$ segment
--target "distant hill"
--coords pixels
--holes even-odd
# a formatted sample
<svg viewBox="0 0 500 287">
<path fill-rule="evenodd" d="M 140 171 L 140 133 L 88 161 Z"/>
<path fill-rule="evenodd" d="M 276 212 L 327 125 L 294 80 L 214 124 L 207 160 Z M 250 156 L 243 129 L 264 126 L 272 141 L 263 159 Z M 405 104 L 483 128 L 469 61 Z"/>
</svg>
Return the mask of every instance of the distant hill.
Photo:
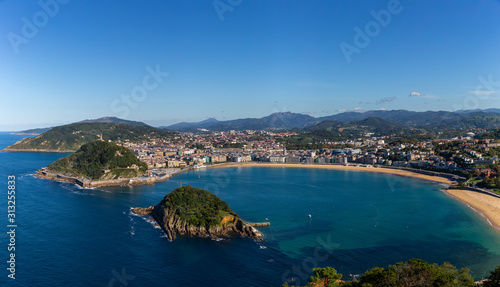
<svg viewBox="0 0 500 287">
<path fill-rule="evenodd" d="M 94 119 L 87 119 L 76 123 L 109 123 L 122 124 L 126 124 L 132 126 L 150 126 L 142 122 L 126 120 L 115 117 L 100 117 L 102 118 Z"/>
<path fill-rule="evenodd" d="M 18 135 L 38 135 L 43 133 L 53 128 L 54 127 L 50 127 L 46 128 L 39 128 L 24 130 L 25 131 L 15 132 L 11 134 Z"/>
<path fill-rule="evenodd" d="M 345 112 L 334 115 L 316 118 L 308 115 L 288 112 L 280 113 L 274 113 L 266 117 L 260 118 L 250 118 L 221 121 L 212 118 L 201 122 L 188 123 L 184 122 L 166 127 L 161 127 L 179 131 L 188 131 L 195 132 L 204 129 L 211 131 L 242 130 L 268 130 L 291 129 L 310 129 L 315 130 L 323 128 L 331 128 L 331 125 L 341 126 L 345 128 L 341 123 L 353 123 L 349 126 L 363 125 L 362 121 L 370 118 L 375 119 L 379 119 L 377 124 L 372 120 L 367 122 L 368 126 L 379 125 L 374 130 L 381 132 L 384 131 L 393 132 L 394 125 L 399 125 L 398 129 L 407 128 L 411 128 L 428 130 L 449 129 L 486 128 L 493 123 L 491 128 L 495 128 L 498 117 L 500 117 L 500 109 L 487 109 L 485 110 L 465 110 L 456 112 L 442 111 L 432 111 L 418 112 L 403 110 L 375 110 L 363 112 Z M 387 124 L 392 127 L 388 130 L 381 126 Z M 382 123 L 380 120 L 387 121 Z"/>
<path fill-rule="evenodd" d="M 304 128 L 315 124 L 319 122 L 317 119 L 311 116 L 302 114 L 287 112 L 281 112 L 279 113 L 274 113 L 268 116 L 261 118 L 248 118 L 224 121 L 220 121 L 213 119 L 209 119 L 201 122 L 189 123 L 185 123 L 185 122 L 165 127 L 161 127 L 171 130 L 180 131 L 197 131 L 200 129 L 205 129 L 213 131 L 242 130 L 266 130 L 281 129 Z"/>
<path fill-rule="evenodd" d="M 102 118 L 94 119 L 87 119 L 76 123 L 118 123 L 125 124 L 133 126 L 148 126 L 148 125 L 142 122 L 125 120 L 115 117 L 100 117 Z M 53 128 L 54 127 L 48 127 L 46 128 L 40 128 L 25 130 L 13 133 L 13 134 L 18 135 L 39 135 Z"/>
<path fill-rule="evenodd" d="M 139 161 L 132 151 L 115 143 L 102 141 L 95 141 L 83 145 L 73 154 L 58 160 L 48 166 L 47 170 L 51 172 L 79 178 L 86 178 L 94 180 L 106 180 L 126 178 L 132 178 L 143 175 L 147 169 L 147 164 Z"/>
<path fill-rule="evenodd" d="M 75 151 L 82 145 L 96 140 L 102 137 L 103 140 L 108 141 L 127 140 L 132 142 L 143 141 L 147 141 L 150 136 L 154 136 L 164 138 L 171 138 L 175 133 L 159 129 L 149 126 L 135 126 L 119 123 L 75 123 L 67 125 L 55 127 L 37 137 L 25 138 L 13 145 L 7 147 L 5 151 L 44 151 L 67 152 Z"/>
<path fill-rule="evenodd" d="M 500 116 L 500 109 L 496 108 L 490 108 L 488 109 L 482 109 L 464 110 L 460 110 L 456 112 L 459 113 L 475 113 L 480 112 L 490 114 L 499 114 Z"/>
<path fill-rule="evenodd" d="M 179 131 L 179 130 L 200 129 L 207 128 L 216 125 L 221 122 L 213 118 L 209 118 L 209 119 L 199 122 L 192 123 L 184 122 L 179 123 L 169 126 L 162 126 L 158 128 L 173 130 Z"/>
<path fill-rule="evenodd" d="M 462 119 L 467 116 L 458 113 L 443 111 L 434 111 L 418 112 L 403 110 L 392 110 L 388 111 L 384 110 L 375 110 L 361 113 L 355 112 L 347 112 L 325 117 L 318 118 L 321 120 L 335 120 L 344 122 L 357 121 L 363 120 L 372 117 L 378 118 L 396 123 L 412 126 L 432 123 L 455 119 Z"/>
<path fill-rule="evenodd" d="M 412 128 L 376 117 L 370 117 L 362 120 L 346 122 L 327 120 L 307 128 L 298 136 L 292 137 L 287 140 L 288 144 L 293 143 L 294 145 L 307 143 L 311 142 L 333 140 L 344 140 L 362 137 L 368 133 L 372 133 L 374 136 L 393 135 L 404 133 L 409 134 L 414 133 Z"/>
</svg>

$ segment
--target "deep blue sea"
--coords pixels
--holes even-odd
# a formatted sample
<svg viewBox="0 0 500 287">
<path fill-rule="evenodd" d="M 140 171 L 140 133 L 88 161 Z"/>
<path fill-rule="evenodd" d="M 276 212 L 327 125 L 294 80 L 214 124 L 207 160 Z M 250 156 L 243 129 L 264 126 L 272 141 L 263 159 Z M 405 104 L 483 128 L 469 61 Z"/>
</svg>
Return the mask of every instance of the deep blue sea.
<svg viewBox="0 0 500 287">
<path fill-rule="evenodd" d="M 74 185 L 38 179 L 31 176 L 38 168 L 45 166 L 67 154 L 0 152 L 0 181 L 4 191 L 0 195 L 0 266 L 0 286 L 281 286 L 284 281 L 290 280 L 305 285 L 313 267 L 333 266 L 348 279 L 374 266 L 384 266 L 417 257 L 437 263 L 448 261 L 459 267 L 470 267 L 475 279 L 485 278 L 500 261 L 500 234 L 468 207 L 443 193 L 440 185 L 414 179 L 361 172 L 313 169 L 252 167 L 207 169 L 178 174 L 166 182 L 153 185 L 96 189 L 81 189 Z M 154 205 L 180 184 L 188 184 L 211 191 L 224 200 L 245 220 L 251 222 L 271 221 L 271 227 L 259 228 L 267 237 L 262 243 L 243 237 L 221 240 L 182 238 L 170 243 L 163 232 L 141 217 L 131 215 L 130 208 Z M 16 176 L 16 280 L 8 279 L 8 264 L 7 175 Z M 23 137 L 0 133 L 0 150 Z"/>
</svg>

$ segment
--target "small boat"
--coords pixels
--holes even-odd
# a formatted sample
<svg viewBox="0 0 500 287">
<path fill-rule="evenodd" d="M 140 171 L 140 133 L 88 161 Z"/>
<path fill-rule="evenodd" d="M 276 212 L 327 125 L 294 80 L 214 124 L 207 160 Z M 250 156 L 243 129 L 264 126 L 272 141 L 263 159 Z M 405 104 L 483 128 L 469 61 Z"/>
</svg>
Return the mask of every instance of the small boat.
<svg viewBox="0 0 500 287">
<path fill-rule="evenodd" d="M 311 218 L 312 217 L 311 214 L 308 214 L 308 217 Z"/>
</svg>

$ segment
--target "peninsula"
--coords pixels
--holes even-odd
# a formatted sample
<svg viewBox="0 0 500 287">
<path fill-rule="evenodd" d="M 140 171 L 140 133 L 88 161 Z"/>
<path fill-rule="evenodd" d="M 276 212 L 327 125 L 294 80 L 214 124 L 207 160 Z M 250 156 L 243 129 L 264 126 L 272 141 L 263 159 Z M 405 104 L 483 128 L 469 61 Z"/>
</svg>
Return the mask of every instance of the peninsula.
<svg viewBox="0 0 500 287">
<path fill-rule="evenodd" d="M 95 187 L 117 185 L 125 185 L 150 183 L 162 180 L 166 180 L 169 176 L 159 177 L 142 177 L 147 171 L 147 164 L 138 160 L 131 150 L 112 142 L 96 141 L 82 145 L 79 150 L 72 154 L 56 161 L 45 168 L 38 170 L 35 176 L 41 178 L 73 183 L 77 184 L 83 187 Z"/>
<path fill-rule="evenodd" d="M 81 145 L 98 140 L 110 141 L 144 142 L 171 139 L 175 133 L 165 130 L 158 129 L 139 122 L 134 122 L 117 119 L 113 122 L 99 122 L 89 120 L 81 122 L 51 128 L 36 137 L 26 137 L 12 145 L 6 147 L 4 151 L 23 152 L 74 152 L 79 149 Z M 37 131 L 29 130 L 17 134 L 36 134 Z M 103 118 L 105 120 L 110 118 Z"/>
<path fill-rule="evenodd" d="M 178 188 L 167 194 L 161 202 L 155 206 L 151 206 L 147 208 L 135 208 L 131 209 L 132 213 L 142 216 L 151 215 L 167 235 L 170 241 L 175 240 L 177 236 L 206 237 L 216 238 L 221 237 L 232 237 L 236 236 L 249 237 L 258 240 L 262 240 L 263 234 L 257 230 L 254 226 L 268 226 L 269 222 L 252 224 L 244 222 L 229 206 L 227 203 L 208 191 L 188 185 L 183 187 Z"/>
</svg>

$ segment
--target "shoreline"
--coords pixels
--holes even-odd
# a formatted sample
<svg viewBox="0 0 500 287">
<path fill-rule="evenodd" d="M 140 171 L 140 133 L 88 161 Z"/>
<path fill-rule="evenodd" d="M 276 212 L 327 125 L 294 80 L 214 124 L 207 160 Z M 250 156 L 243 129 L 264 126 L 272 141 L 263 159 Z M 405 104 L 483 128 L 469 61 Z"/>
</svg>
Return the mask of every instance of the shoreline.
<svg viewBox="0 0 500 287">
<path fill-rule="evenodd" d="M 343 166 L 345 165 L 326 165 L 284 164 L 280 163 L 276 164 L 266 163 L 231 163 L 229 164 L 222 164 L 211 166 L 207 166 L 207 168 L 238 167 L 270 167 L 315 168 L 335 170 L 346 170 L 361 171 L 396 175 L 430 181 L 436 183 L 449 185 L 452 188 L 441 188 L 442 191 L 454 199 L 459 201 L 466 205 L 481 216 L 484 219 L 495 229 L 500 232 L 500 196 L 491 195 L 483 192 L 461 188 L 457 187 L 457 183 L 449 179 L 444 177 L 427 175 L 418 173 L 408 170 L 393 169 L 385 167 Z"/>
<path fill-rule="evenodd" d="M 452 188 L 441 188 L 442 191 L 456 200 L 458 200 L 479 214 L 496 230 L 500 231 L 500 197 L 498 197 L 472 190 L 463 189 L 457 188 L 457 182 L 440 174 L 438 175 L 430 175 L 408 170 L 384 167 L 345 165 L 298 164 L 284 163 L 265 163 L 249 162 L 247 163 L 224 163 L 205 166 L 204 168 L 220 168 L 243 167 L 268 167 L 291 168 L 307 168 L 337 170 L 359 171 L 366 172 L 395 175 L 428 181 L 434 183 L 447 185 Z M 98 181 L 83 185 L 72 178 L 68 180 L 67 176 L 41 175 L 38 171 L 34 176 L 38 178 L 53 180 L 61 182 L 70 182 L 85 187 L 99 187 L 123 185 L 136 185 L 151 184 L 165 181 L 177 174 L 197 169 L 185 168 L 176 171 L 164 176 L 148 180 L 132 179 L 125 179 L 102 182 Z M 451 173 L 449 176 L 454 177 Z"/>
<path fill-rule="evenodd" d="M 33 152 L 52 153 L 72 153 L 77 151 L 75 150 L 62 150 L 44 149 L 8 149 L 8 147 L 5 148 L 1 150 L 0 151 L 9 152 Z"/>
<path fill-rule="evenodd" d="M 151 184 L 165 181 L 172 177 L 175 174 L 182 172 L 182 170 L 173 172 L 162 176 L 154 177 L 145 177 L 126 178 L 109 180 L 99 181 L 92 181 L 74 177 L 50 172 L 43 168 L 36 172 L 33 176 L 37 178 L 48 180 L 52 180 L 58 182 L 63 182 L 75 184 L 85 188 L 107 187 L 112 186 L 125 186 L 140 185 Z"/>
<path fill-rule="evenodd" d="M 477 213 L 487 221 L 492 227 L 498 231 L 500 231 L 500 198 L 487 194 L 472 190 L 464 189 L 454 188 L 452 189 L 442 189 L 446 194 L 461 202 Z"/>
<path fill-rule="evenodd" d="M 419 179 L 439 183 L 450 185 L 455 185 L 458 183 L 443 176 L 431 175 L 416 172 L 411 170 L 407 170 L 383 167 L 344 165 L 334 164 L 336 165 L 318 164 L 302 164 L 280 163 L 262 163 L 251 162 L 247 163 L 226 163 L 206 166 L 206 168 L 240 167 L 262 167 L 305 168 L 327 169 L 334 170 L 346 170 L 370 172 L 397 175 Z"/>
</svg>

